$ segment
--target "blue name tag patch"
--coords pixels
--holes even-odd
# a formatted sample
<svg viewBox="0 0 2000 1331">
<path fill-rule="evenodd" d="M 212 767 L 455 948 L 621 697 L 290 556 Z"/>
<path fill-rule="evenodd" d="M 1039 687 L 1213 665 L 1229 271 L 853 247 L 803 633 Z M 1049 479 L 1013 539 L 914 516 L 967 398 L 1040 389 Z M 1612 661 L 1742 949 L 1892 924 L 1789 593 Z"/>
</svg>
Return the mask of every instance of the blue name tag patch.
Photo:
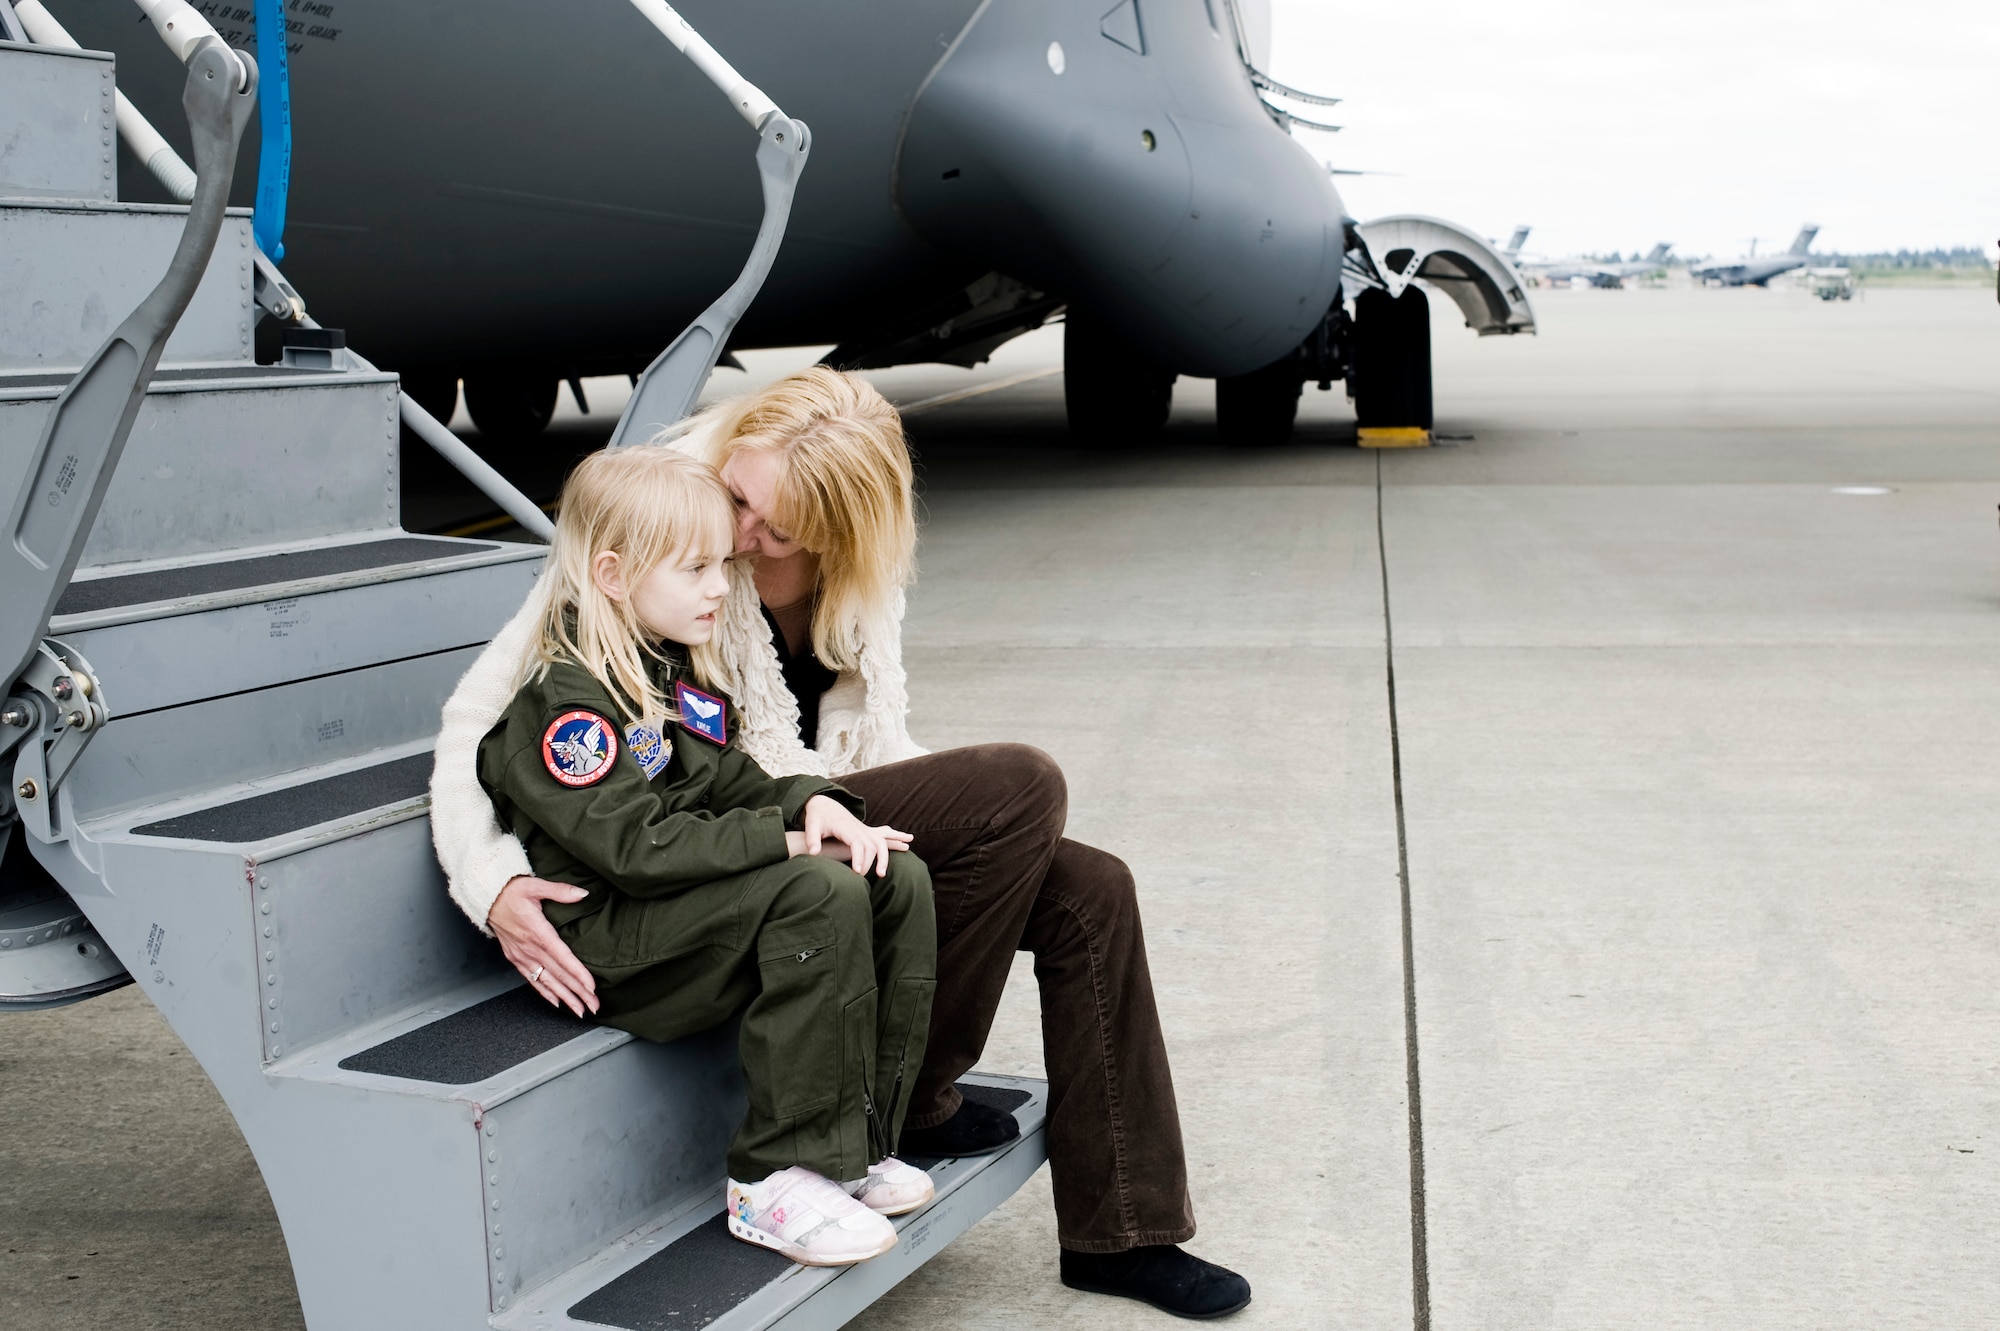
<svg viewBox="0 0 2000 1331">
<path fill-rule="evenodd" d="M 668 766 L 672 756 L 672 747 L 656 726 L 637 722 L 626 731 L 626 746 L 648 780 L 655 777 Z"/>
<path fill-rule="evenodd" d="M 675 682 L 675 698 L 682 726 L 690 732 L 719 745 L 727 745 L 727 705 L 723 700 L 680 681 Z"/>
</svg>

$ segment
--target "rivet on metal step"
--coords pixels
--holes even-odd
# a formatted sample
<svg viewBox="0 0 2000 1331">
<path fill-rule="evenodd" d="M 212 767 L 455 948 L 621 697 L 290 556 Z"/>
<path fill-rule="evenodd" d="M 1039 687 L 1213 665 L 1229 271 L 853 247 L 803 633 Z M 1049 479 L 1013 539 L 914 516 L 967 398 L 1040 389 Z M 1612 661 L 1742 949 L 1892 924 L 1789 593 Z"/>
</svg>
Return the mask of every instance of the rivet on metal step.
<svg viewBox="0 0 2000 1331">
<path fill-rule="evenodd" d="M 507 1307 L 508 1303 L 507 1297 L 503 1295 L 498 1299 L 497 1306 L 503 1310 Z"/>
<path fill-rule="evenodd" d="M 269 1029 L 274 1034 L 278 1032 L 280 1028 L 280 1024 L 274 1020 L 270 1025 Z"/>
<path fill-rule="evenodd" d="M 275 986 L 278 977 L 274 974 L 267 976 L 267 986 Z"/>
<path fill-rule="evenodd" d="M 273 1058 L 281 1057 L 283 1051 L 281 1045 L 273 1045 L 271 1052 Z"/>
<path fill-rule="evenodd" d="M 268 915 L 271 911 L 271 903 L 267 900 L 260 904 L 260 912 Z"/>
<path fill-rule="evenodd" d="M 485 1126 L 485 1135 L 490 1138 L 496 1134 L 496 1127 L 490 1123 Z"/>
<path fill-rule="evenodd" d="M 268 1000 L 267 1006 L 272 1010 L 277 1010 L 280 1001 L 274 996 Z"/>
<path fill-rule="evenodd" d="M 491 1204 L 491 1210 L 498 1212 L 501 1207 L 501 1202 L 496 1198 Z"/>
<path fill-rule="evenodd" d="M 496 1247 L 494 1254 L 495 1261 L 504 1261 L 505 1257 L 504 1248 L 500 1248 Z"/>
<path fill-rule="evenodd" d="M 497 1149 L 491 1150 L 487 1153 L 487 1159 L 491 1162 L 497 1162 Z"/>
<path fill-rule="evenodd" d="M 267 950 L 263 958 L 268 962 L 273 962 L 275 959 L 275 951 Z"/>
<path fill-rule="evenodd" d="M 497 1173 L 489 1176 L 488 1182 L 490 1186 L 498 1187 L 499 1181 Z"/>
<path fill-rule="evenodd" d="M 268 939 L 274 937 L 274 930 L 268 924 L 263 930 L 263 936 Z"/>
</svg>

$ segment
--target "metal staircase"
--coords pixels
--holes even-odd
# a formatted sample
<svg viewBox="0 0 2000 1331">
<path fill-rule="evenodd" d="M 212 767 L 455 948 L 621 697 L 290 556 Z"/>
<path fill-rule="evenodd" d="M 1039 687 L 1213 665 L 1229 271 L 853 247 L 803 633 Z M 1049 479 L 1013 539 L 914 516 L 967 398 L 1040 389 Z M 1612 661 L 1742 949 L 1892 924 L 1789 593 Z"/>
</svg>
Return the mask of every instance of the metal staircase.
<svg viewBox="0 0 2000 1331">
<path fill-rule="evenodd" d="M 11 772 L 0 799 L 0 1008 L 50 1006 L 136 980 L 220 1089 L 261 1166 L 285 1232 L 306 1318 L 313 1331 L 839 1326 L 1014 1191 L 1043 1161 L 1043 1083 L 975 1075 L 967 1093 L 1016 1112 L 1024 1136 L 999 1156 L 932 1164 L 939 1200 L 899 1222 L 904 1240 L 888 1255 L 843 1272 L 803 1268 L 729 1239 L 720 1224 L 724 1148 L 743 1103 L 730 1029 L 662 1047 L 548 1009 L 451 904 L 429 844 L 426 781 L 441 706 L 456 680 L 533 583 L 542 546 L 410 535 L 398 525 L 398 380 L 325 351 L 259 367 L 251 356 L 260 263 L 247 211 L 214 212 L 212 249 L 135 383 L 136 413 L 64 568 L 22 544 L 49 476 L 87 488 L 91 463 L 65 463 L 49 442 L 133 312 L 160 304 L 160 275 L 188 254 L 209 190 L 227 190 L 227 157 L 208 159 L 191 209 L 118 204 L 112 57 L 0 40 L 0 482 L 22 567 L 0 599 L 13 618 L 45 577 L 54 610 L 8 650 L 28 659 L 0 712 L 0 753 Z M 218 47 L 190 60 L 190 82 L 227 69 Z"/>
</svg>

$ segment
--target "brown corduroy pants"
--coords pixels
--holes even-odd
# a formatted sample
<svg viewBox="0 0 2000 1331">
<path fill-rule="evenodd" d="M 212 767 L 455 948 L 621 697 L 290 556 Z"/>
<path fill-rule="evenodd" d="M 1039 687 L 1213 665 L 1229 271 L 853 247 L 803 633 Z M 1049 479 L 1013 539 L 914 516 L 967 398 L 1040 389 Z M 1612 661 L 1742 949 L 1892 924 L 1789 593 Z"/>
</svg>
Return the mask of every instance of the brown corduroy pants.
<svg viewBox="0 0 2000 1331">
<path fill-rule="evenodd" d="M 1063 837 L 1068 793 L 1059 767 L 1042 751 L 1022 744 L 995 744 L 946 751 L 842 777 L 840 783 L 867 802 L 868 821 L 912 833 L 912 850 L 931 869 L 938 929 L 937 979 L 928 1048 L 905 1122 L 912 1127 L 934 1126 L 956 1113 L 961 1098 L 953 1084 L 983 1051 L 1016 950 L 1033 952 L 1040 995 L 1049 1094 L 1047 1131 L 1059 1240 L 1066 1249 L 1101 1253 L 1186 1240 L 1195 1233 L 1180 1126 L 1148 965 L 1132 874 L 1119 858 Z"/>
</svg>

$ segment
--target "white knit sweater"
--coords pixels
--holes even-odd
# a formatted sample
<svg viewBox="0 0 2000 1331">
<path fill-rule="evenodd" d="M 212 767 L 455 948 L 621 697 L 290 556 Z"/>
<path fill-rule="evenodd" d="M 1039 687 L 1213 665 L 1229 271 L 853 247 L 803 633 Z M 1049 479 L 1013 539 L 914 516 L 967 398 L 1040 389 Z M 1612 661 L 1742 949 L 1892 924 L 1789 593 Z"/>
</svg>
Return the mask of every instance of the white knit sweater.
<svg viewBox="0 0 2000 1331">
<path fill-rule="evenodd" d="M 899 591 L 891 610 L 865 629 L 857 668 L 843 673 L 823 696 L 816 748 L 807 748 L 799 738 L 799 708 L 784 679 L 772 636 L 748 572 L 737 568 L 716 629 L 725 678 L 716 682 L 737 706 L 741 747 L 773 777 L 807 773 L 835 777 L 926 753 L 908 737 L 906 678 L 900 652 L 904 599 Z M 431 784 L 431 819 L 434 844 L 454 901 L 483 932 L 494 901 L 511 877 L 533 874 L 521 844 L 501 827 L 476 771 L 477 747 L 512 699 L 521 666 L 531 650 L 535 616 L 530 604 L 523 605 L 468 670 L 444 707 Z"/>
</svg>

